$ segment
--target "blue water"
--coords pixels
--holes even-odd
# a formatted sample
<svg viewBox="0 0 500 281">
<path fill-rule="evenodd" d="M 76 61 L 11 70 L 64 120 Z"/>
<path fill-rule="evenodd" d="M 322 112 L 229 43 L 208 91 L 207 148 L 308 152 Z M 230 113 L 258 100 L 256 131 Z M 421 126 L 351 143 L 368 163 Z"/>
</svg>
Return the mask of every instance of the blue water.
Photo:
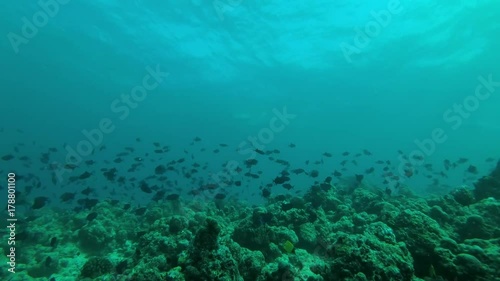
<svg viewBox="0 0 500 281">
<path fill-rule="evenodd" d="M 500 84 L 500 39 L 500 5 L 495 1 L 418 1 L 370 1 L 264 1 L 54 1 L 47 7 L 33 1 L 0 2 L 0 51 L 1 73 L 0 132 L 1 155 L 12 153 L 18 143 L 26 144 L 16 156 L 28 155 L 34 163 L 29 168 L 16 160 L 1 163 L 2 172 L 33 173 L 43 180 L 45 193 L 57 195 L 62 191 L 50 182 L 52 172 L 37 160 L 50 147 L 57 147 L 60 151 L 51 155 L 51 162 L 64 165 L 68 148 L 77 149 L 80 142 L 89 140 L 83 132 L 98 129 L 102 120 L 112 127 L 92 148 L 106 146 L 106 150 L 82 157 L 82 161 L 92 159 L 98 162 L 94 169 L 116 166 L 122 176 L 130 163 L 108 164 L 125 146 L 134 146 L 141 156 L 153 149 L 152 141 L 171 146 L 171 152 L 158 161 L 166 162 L 194 154 L 200 163 L 208 162 L 209 170 L 200 175 L 208 179 L 228 161 L 241 163 L 251 155 L 236 151 L 240 144 L 246 147 L 249 136 L 258 136 L 268 129 L 276 111 L 285 110 L 293 116 L 267 139 L 258 143 L 266 150 L 280 149 L 280 158 L 291 162 L 292 168 L 319 169 L 321 180 L 340 166 L 340 153 L 350 151 L 352 155 L 367 148 L 374 156 L 359 158 L 357 167 L 353 166 L 344 174 L 352 176 L 374 166 L 376 160 L 390 160 L 394 168 L 402 165 L 397 151 L 421 153 L 425 163 L 432 164 L 441 172 L 444 159 L 468 158 L 480 171 L 476 178 L 489 172 L 494 163 L 484 162 L 489 156 L 497 159 L 500 154 Z M 249 182 L 241 196 L 258 200 L 258 187 L 271 181 L 283 168 L 279 165 L 260 157 L 258 167 L 265 172 L 261 179 Z M 444 189 L 474 182 L 464 179 L 465 164 L 440 182 Z M 427 178 L 419 174 L 403 181 L 415 191 L 426 192 L 433 189 Z M 144 88 L 144 79 L 148 79 L 149 90 L 135 102 L 128 104 L 120 98 Z M 116 196 L 147 201 L 148 197 L 133 188 Z M 367 182 L 381 186 L 380 170 L 364 177 Z M 433 133 L 440 135 L 426 151 L 416 144 L 432 137 Z M 172 175 L 184 191 L 192 188 L 190 181 L 179 176 Z M 134 177 L 147 177 L 159 162 L 154 162 Z M 307 188 L 312 180 L 298 177 L 293 184 Z M 229 145 L 218 154 L 210 153 L 220 142 Z M 100 178 L 93 178 L 95 187 L 111 184 Z M 155 81 L 149 69 L 157 69 L 163 74 Z M 307 159 L 312 162 L 322 160 L 324 164 L 317 166 L 303 164 Z M 465 103 L 463 115 L 453 106 Z M 203 140 L 193 147 L 190 143 L 196 136 Z M 332 152 L 333 158 L 322 157 L 323 152 Z M 291 143 L 297 144 L 293 150 L 287 146 Z M 413 168 L 422 170 L 421 162 Z"/>
</svg>

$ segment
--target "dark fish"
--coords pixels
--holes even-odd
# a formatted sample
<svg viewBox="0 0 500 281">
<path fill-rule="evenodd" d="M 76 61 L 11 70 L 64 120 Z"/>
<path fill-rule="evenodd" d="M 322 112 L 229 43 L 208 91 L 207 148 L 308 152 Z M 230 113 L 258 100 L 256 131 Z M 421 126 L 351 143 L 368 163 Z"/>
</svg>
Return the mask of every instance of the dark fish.
<svg viewBox="0 0 500 281">
<path fill-rule="evenodd" d="M 146 193 L 152 193 L 153 190 L 144 182 L 143 181 L 140 185 L 141 192 L 142 191 Z"/>
<path fill-rule="evenodd" d="M 469 161 L 467 160 L 469 159 L 463 158 L 459 158 L 459 161 L 458 159 L 457 164 L 463 164 Z"/>
<path fill-rule="evenodd" d="M 290 180 L 290 178 L 286 176 L 279 176 L 277 177 L 272 181 L 276 184 L 282 184 Z"/>
<path fill-rule="evenodd" d="M 332 177 L 328 176 L 327 179 L 326 177 L 324 182 L 329 183 L 330 184 L 332 180 Z"/>
<path fill-rule="evenodd" d="M 295 144 L 291 143 L 288 145 L 290 148 L 294 148 L 297 146 Z"/>
<path fill-rule="evenodd" d="M 8 154 L 1 157 L 1 159 L 5 161 L 8 161 L 13 159 L 15 157 L 11 154 Z"/>
<path fill-rule="evenodd" d="M 65 192 L 67 193 L 63 193 L 60 197 L 61 202 L 67 202 L 73 200 L 75 198 L 76 192 L 73 193 L 69 192 Z"/>
<path fill-rule="evenodd" d="M 342 156 L 347 156 L 351 153 L 349 152 L 346 152 L 342 153 Z"/>
<path fill-rule="evenodd" d="M 376 168 L 372 167 L 370 168 L 366 170 L 365 169 L 365 173 L 370 174 L 374 172 L 376 170 L 374 169 Z"/>
<path fill-rule="evenodd" d="M 143 207 L 136 209 L 135 212 L 136 215 L 141 216 L 146 212 L 147 208 L 146 207 Z"/>
<path fill-rule="evenodd" d="M 271 190 L 268 188 L 263 188 L 262 191 L 262 196 L 265 198 L 269 198 L 271 194 Z"/>
<path fill-rule="evenodd" d="M 45 206 L 46 202 L 48 201 L 48 197 L 40 196 L 35 198 L 32 207 L 32 209 L 39 209 Z"/>
<path fill-rule="evenodd" d="M 413 169 L 404 169 L 404 172 L 405 176 L 409 178 L 413 176 L 414 174 L 414 173 Z"/>
<path fill-rule="evenodd" d="M 213 183 L 209 184 L 206 184 L 201 186 L 200 189 L 203 190 L 213 190 L 217 188 L 218 186 L 217 184 Z"/>
<path fill-rule="evenodd" d="M 54 248 L 57 246 L 57 237 L 52 237 L 50 241 L 50 245 L 53 249 Z"/>
<path fill-rule="evenodd" d="M 283 187 L 288 190 L 292 189 L 293 187 L 291 184 L 287 183 L 281 185 L 283 186 Z"/>
<path fill-rule="evenodd" d="M 89 178 L 92 174 L 89 172 L 85 172 L 81 174 L 78 178 L 80 179 L 84 179 Z"/>
<path fill-rule="evenodd" d="M 99 200 L 97 199 L 92 199 L 85 198 L 77 200 L 77 203 L 83 207 L 83 209 L 90 209 L 99 203 Z"/>
<path fill-rule="evenodd" d="M 389 197 L 392 193 L 392 190 L 388 187 L 386 187 L 385 192 Z"/>
<path fill-rule="evenodd" d="M 180 195 L 178 194 L 170 194 L 166 196 L 166 199 L 170 201 L 174 201 L 179 199 L 180 197 Z"/>
<path fill-rule="evenodd" d="M 319 185 L 320 187 L 323 191 L 327 191 L 331 189 L 332 187 L 330 183 L 329 183 L 323 182 L 325 183 L 322 183 Z"/>
<path fill-rule="evenodd" d="M 259 149 L 255 149 L 253 150 L 259 154 L 263 155 L 267 154 L 263 151 Z"/>
<path fill-rule="evenodd" d="M 131 206 L 132 205 L 128 203 L 124 205 L 124 210 L 128 210 Z"/>
<path fill-rule="evenodd" d="M 93 192 L 93 189 L 89 187 L 87 187 L 87 188 L 81 191 L 81 193 L 88 196 L 89 194 Z"/>
<path fill-rule="evenodd" d="M 279 159 L 278 158 L 275 162 L 282 165 L 287 166 L 289 166 L 290 165 L 288 161 L 283 160 Z"/>
<path fill-rule="evenodd" d="M 158 202 L 159 200 L 163 199 L 164 196 L 166 192 L 166 190 L 159 190 L 159 192 L 158 190 L 154 196 L 153 195 L 152 201 Z"/>
<path fill-rule="evenodd" d="M 337 171 L 336 169 L 333 173 L 334 176 L 337 177 L 341 177 L 342 175 L 342 173 Z"/>
<path fill-rule="evenodd" d="M 258 163 L 259 162 L 255 159 L 248 159 L 244 162 L 246 166 L 246 167 L 250 168 Z"/>
<path fill-rule="evenodd" d="M 369 151 L 365 149 L 363 150 L 363 154 L 369 156 L 373 154 Z"/>
<path fill-rule="evenodd" d="M 365 178 L 363 177 L 365 176 L 356 174 L 355 176 L 356 180 L 358 183 L 363 182 L 361 181 Z"/>
<path fill-rule="evenodd" d="M 424 156 L 422 155 L 418 155 L 416 154 L 412 156 L 412 159 L 420 161 L 423 161 L 424 160 Z"/>
<path fill-rule="evenodd" d="M 98 213 L 96 212 L 92 212 L 88 214 L 86 218 L 90 223 L 92 221 L 97 217 Z"/>
<path fill-rule="evenodd" d="M 259 175 L 257 174 L 249 173 L 245 173 L 245 176 L 250 177 L 255 179 L 259 178 Z"/>
<path fill-rule="evenodd" d="M 50 267 L 51 266 L 52 258 L 50 256 L 47 256 L 46 260 L 45 258 L 45 265 L 46 267 Z"/>
<path fill-rule="evenodd" d="M 109 201 L 110 205 L 115 206 L 116 206 L 120 201 L 116 199 L 113 199 Z"/>
<path fill-rule="evenodd" d="M 309 177 L 310 176 L 313 178 L 315 178 L 319 176 L 319 171 L 315 170 L 313 170 L 309 173 Z"/>
<path fill-rule="evenodd" d="M 193 140 L 196 142 L 202 141 L 201 140 L 201 138 L 197 137 L 196 136 Z"/>
<path fill-rule="evenodd" d="M 104 177 L 110 181 L 114 181 L 116 177 L 118 170 L 115 168 L 113 168 L 108 170 L 104 172 L 103 171 L 103 175 L 106 176 Z"/>
<path fill-rule="evenodd" d="M 215 195 L 215 199 L 222 200 L 226 198 L 226 195 L 222 193 L 219 193 Z"/>
<path fill-rule="evenodd" d="M 298 168 L 300 169 L 295 169 L 291 171 L 293 173 L 297 175 L 298 174 L 304 173 L 305 171 L 306 170 L 302 169 Z"/>
<path fill-rule="evenodd" d="M 163 165 L 158 165 L 155 169 L 155 174 L 159 175 L 165 173 L 166 171 L 166 167 Z"/>
<path fill-rule="evenodd" d="M 237 186 L 241 186 L 241 181 L 236 181 L 233 183 Z"/>
<path fill-rule="evenodd" d="M 324 155 L 322 156 L 328 157 L 332 157 L 332 154 L 327 152 L 326 152 L 322 154 Z"/>
<path fill-rule="evenodd" d="M 73 164 L 66 164 L 65 163 L 64 168 L 69 170 L 73 170 L 78 167 L 77 165 Z"/>
<path fill-rule="evenodd" d="M 478 174 L 478 170 L 477 167 L 476 167 L 472 165 L 470 165 L 467 169 L 466 171 L 469 173 L 474 174 Z"/>
</svg>

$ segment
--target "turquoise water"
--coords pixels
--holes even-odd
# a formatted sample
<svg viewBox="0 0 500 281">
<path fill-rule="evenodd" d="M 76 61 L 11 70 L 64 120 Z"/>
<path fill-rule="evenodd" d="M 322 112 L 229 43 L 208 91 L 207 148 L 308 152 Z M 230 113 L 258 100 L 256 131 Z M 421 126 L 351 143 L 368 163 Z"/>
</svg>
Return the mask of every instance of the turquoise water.
<svg viewBox="0 0 500 281">
<path fill-rule="evenodd" d="M 166 190 L 166 194 L 180 194 L 184 200 L 193 200 L 192 190 L 200 190 L 206 203 L 214 201 L 217 193 L 223 193 L 234 201 L 261 204 L 266 201 L 261 190 L 267 185 L 274 195 L 283 194 L 304 195 L 309 187 L 332 175 L 334 184 L 341 185 L 362 174 L 364 185 L 397 195 L 403 184 L 419 195 L 444 194 L 460 186 L 470 187 L 495 167 L 500 153 L 500 2 L 487 0 L 455 1 L 359 1 L 249 1 L 245 0 L 185 1 L 110 1 L 43 0 L 37 1 L 1 1 L 0 6 L 0 98 L 0 174 L 18 174 L 18 216 L 40 215 L 49 206 L 59 212 L 70 210 L 81 211 L 80 198 L 114 199 L 134 207 L 147 206 L 152 200 L 152 194 L 140 189 L 140 181 L 147 181 L 154 191 Z M 292 188 L 281 187 L 277 180 L 284 170 L 290 172 L 294 169 L 304 169 L 307 174 L 290 175 Z M 154 169 L 178 161 L 163 179 Z M 37 211 L 33 202 L 37 196 L 48 196 L 47 204 Z M 108 180 L 103 173 L 114 167 L 122 181 Z M 68 192 L 77 192 L 75 201 L 63 202 L 59 196 Z M 83 181 L 73 180 L 87 172 L 92 175 Z M 36 278 L 49 277 L 53 272 L 43 272 Z M 218 185 L 215 191 L 207 191 L 208 184 Z M 94 190 L 85 196 L 80 193 L 88 187 Z M 247 160 L 257 160 L 258 164 L 249 167 Z M 140 163 L 140 169 L 129 170 L 135 163 Z M 6 194 L 6 184 L 2 183 L 0 190 Z M 72 264 L 76 269 L 84 263 Z"/>
<path fill-rule="evenodd" d="M 158 141 L 182 149 L 196 136 L 202 137 L 207 148 L 224 142 L 234 147 L 268 126 L 274 109 L 285 109 L 296 117 L 265 146 L 272 149 L 284 147 L 292 141 L 298 149 L 283 152 L 282 157 L 298 165 L 307 159 L 318 160 L 323 152 L 336 153 L 368 149 L 379 158 L 399 163 L 397 149 L 408 153 L 421 148 L 415 142 L 430 138 L 434 129 L 441 128 L 447 139 L 425 154 L 425 162 L 441 166 L 443 159 L 469 158 L 485 174 L 491 167 L 483 159 L 497 156 L 500 137 L 498 82 L 484 99 L 469 100 L 481 83 L 477 77 L 500 81 L 498 50 L 499 40 L 498 6 L 495 1 L 425 2 L 417 4 L 405 1 L 346 2 L 311 1 L 307 3 L 284 1 L 217 1 L 213 2 L 185 1 L 180 4 L 169 1 L 95 1 L 91 4 L 77 1 L 49 2 L 45 5 L 30 3 L 2 4 L 2 92 L 2 146 L 7 152 L 17 142 L 36 143 L 40 147 L 69 145 L 73 147 L 86 138 L 82 131 L 96 129 L 103 118 L 109 118 L 116 129 L 104 136 L 102 143 L 117 150 L 140 137 L 146 142 Z M 124 105 L 120 95 L 130 94 L 148 73 L 148 67 L 170 74 L 145 95 L 125 116 L 119 107 Z M 213 159 L 220 162 L 242 158 L 234 150 Z M 461 184 L 461 172 L 447 179 L 449 185 Z M 371 160 L 359 160 L 359 172 L 373 165 Z M 462 117 L 453 105 L 469 102 Z M 329 172 L 340 162 L 331 160 L 325 170 Z M 59 153 L 52 161 L 64 162 L 64 153 Z M 110 155 L 96 154 L 96 158 L 107 159 Z M 414 177 L 415 184 L 428 184 Z"/>
</svg>

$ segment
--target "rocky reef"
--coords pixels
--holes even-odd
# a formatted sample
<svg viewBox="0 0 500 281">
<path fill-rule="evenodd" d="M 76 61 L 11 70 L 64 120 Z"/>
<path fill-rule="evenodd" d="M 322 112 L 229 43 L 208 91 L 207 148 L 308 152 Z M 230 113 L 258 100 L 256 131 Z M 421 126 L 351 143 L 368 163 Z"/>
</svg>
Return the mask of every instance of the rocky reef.
<svg viewBox="0 0 500 281">
<path fill-rule="evenodd" d="M 265 206 L 250 206 L 230 199 L 222 204 L 209 201 L 182 201 L 173 209 L 170 202 L 152 202 L 143 214 L 139 215 L 115 201 L 101 202 L 90 210 L 99 214 L 89 221 L 87 212 L 57 211 L 32 219 L 22 236 L 16 279 L 7 279 L 6 273 L 0 273 L 1 280 L 97 280 L 172 281 L 195 280 L 218 281 L 282 281 L 387 281 L 447 280 L 454 281 L 500 281 L 500 164 L 495 171 L 477 182 L 474 189 L 462 187 L 440 197 L 422 198 L 412 195 L 403 185 L 399 196 L 390 196 L 381 190 L 362 184 L 355 187 L 326 184 L 311 187 L 303 198 L 281 195 L 270 198 Z M 57 245 L 49 241 L 57 236 Z"/>
</svg>

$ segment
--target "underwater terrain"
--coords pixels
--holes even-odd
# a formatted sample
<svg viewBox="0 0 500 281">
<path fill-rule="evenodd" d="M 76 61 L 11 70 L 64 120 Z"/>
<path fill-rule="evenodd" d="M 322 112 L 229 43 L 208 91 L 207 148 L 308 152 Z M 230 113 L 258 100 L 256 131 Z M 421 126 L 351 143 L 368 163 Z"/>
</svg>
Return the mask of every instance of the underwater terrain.
<svg viewBox="0 0 500 281">
<path fill-rule="evenodd" d="M 203 176 L 208 163 L 197 163 L 194 154 L 168 161 L 169 147 L 154 142 L 151 152 L 138 157 L 134 148 L 128 146 L 111 161 L 106 161 L 105 165 L 118 162 L 132 163 L 126 173 L 113 168 L 97 169 L 95 161 L 90 159 L 78 167 L 68 162 L 62 169 L 72 173 L 65 182 L 60 183 L 53 177 L 53 184 L 67 190 L 72 187 L 79 191 L 60 192 L 58 197 L 49 194 L 35 174 L 21 175 L 9 173 L 12 184 L 8 190 L 21 186 L 25 187 L 23 191 L 15 190 L 15 200 L 8 205 L 28 206 L 18 216 L 20 220 L 14 234 L 15 246 L 21 250 L 11 251 L 5 246 L 2 263 L 9 264 L 9 255 L 15 256 L 15 273 L 2 271 L 2 280 L 361 280 L 500 280 L 500 160 L 491 173 L 478 178 L 471 189 L 466 186 L 458 187 L 444 194 L 424 198 L 415 194 L 408 185 L 398 183 L 393 189 L 371 185 L 361 174 L 348 177 L 337 171 L 325 177 L 319 176 L 319 170 L 293 169 L 287 161 L 279 158 L 279 150 L 261 151 L 234 168 L 225 167 L 218 175 L 220 180 L 207 182 Z M 282 170 L 270 183 L 260 186 L 256 183 L 263 171 L 259 169 L 259 161 L 268 161 L 282 166 Z M 240 199 L 249 188 L 266 200 L 263 204 L 254 204 Z M 312 186 L 303 189 L 294 188 L 292 178 L 313 178 Z M 183 189 L 179 183 L 169 179 L 176 174 L 190 180 L 191 189 Z M 152 163 L 156 163 L 148 178 L 138 179 L 134 175 Z M 131 195 L 128 200 L 111 199 L 120 189 Z M 136 189 L 146 196 L 148 203 L 136 205 Z M 380 161 L 378 171 L 390 170 L 390 161 Z M 45 189 L 44 195 L 31 198 L 30 193 L 39 188 Z M 40 161 L 46 162 L 57 149 L 51 148 Z M 457 170 L 459 165 L 468 165 L 463 158 L 448 168 Z M 201 147 L 201 139 L 196 137 L 190 148 Z M 3 162 L 15 159 L 14 153 L 2 156 Z M 98 196 L 97 185 L 110 195 Z M 5 242 L 13 231 L 3 231 Z M 343 152 L 345 158 L 363 158 Z M 363 157 L 373 157 L 366 149 Z M 275 191 L 295 191 L 275 195 Z M 324 153 L 323 158 L 330 158 L 332 153 Z M 26 167 L 30 167 L 31 160 L 25 159 Z M 219 144 L 220 149 L 226 149 L 226 144 Z"/>
<path fill-rule="evenodd" d="M 344 1 L 254 0 L 131 0 L 39 0 L 35 1 L 0 1 L 0 208 L 0 280 L 16 281 L 500 281 L 500 52 L 500 2 L 492 0 L 409 1 L 405 0 Z"/>
</svg>

